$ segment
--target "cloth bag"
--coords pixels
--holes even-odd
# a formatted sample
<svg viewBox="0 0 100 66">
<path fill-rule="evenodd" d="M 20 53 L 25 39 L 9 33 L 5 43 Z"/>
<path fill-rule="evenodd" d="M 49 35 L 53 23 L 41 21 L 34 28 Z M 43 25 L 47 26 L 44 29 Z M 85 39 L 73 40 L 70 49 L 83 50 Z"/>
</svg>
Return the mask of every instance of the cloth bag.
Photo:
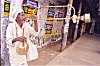
<svg viewBox="0 0 100 66">
<path fill-rule="evenodd" d="M 27 42 L 24 42 L 24 46 L 21 45 L 21 42 L 19 42 L 19 43 L 16 47 L 16 52 L 20 55 L 27 55 L 28 49 L 29 51 L 29 46 Z"/>
<path fill-rule="evenodd" d="M 27 53 L 27 61 L 31 61 L 37 59 L 38 57 L 38 52 L 36 47 L 30 40 L 29 42 L 29 51 Z"/>
<path fill-rule="evenodd" d="M 20 55 L 27 55 L 28 49 L 29 51 L 29 46 L 27 42 L 28 41 L 24 41 L 24 43 L 22 43 L 18 41 L 17 40 L 18 44 L 17 46 L 16 44 L 16 52 Z M 18 33 L 17 32 L 18 32 L 18 28 L 16 27 L 15 27 L 16 29 L 16 37 L 18 37 Z M 23 31 L 22 35 L 24 36 L 24 29 L 23 27 Z M 14 25 L 16 26 L 16 24 Z"/>
</svg>

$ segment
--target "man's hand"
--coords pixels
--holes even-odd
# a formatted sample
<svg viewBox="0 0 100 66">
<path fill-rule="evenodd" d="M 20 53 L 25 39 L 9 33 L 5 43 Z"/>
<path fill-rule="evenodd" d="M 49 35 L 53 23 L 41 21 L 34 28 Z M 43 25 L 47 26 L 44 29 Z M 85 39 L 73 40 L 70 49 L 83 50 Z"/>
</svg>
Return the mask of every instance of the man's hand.
<svg viewBox="0 0 100 66">
<path fill-rule="evenodd" d="M 27 38 L 23 36 L 19 37 L 18 37 L 12 40 L 12 44 L 13 43 L 17 41 L 21 41 L 20 42 L 24 43 L 24 41 L 27 41 Z"/>
<path fill-rule="evenodd" d="M 18 36 L 17 41 L 23 42 L 28 40 L 27 39 L 27 38 L 23 36 L 19 37 Z"/>
<path fill-rule="evenodd" d="M 34 21 L 35 22 L 37 22 L 37 16 L 33 14 L 31 17 Z"/>
</svg>

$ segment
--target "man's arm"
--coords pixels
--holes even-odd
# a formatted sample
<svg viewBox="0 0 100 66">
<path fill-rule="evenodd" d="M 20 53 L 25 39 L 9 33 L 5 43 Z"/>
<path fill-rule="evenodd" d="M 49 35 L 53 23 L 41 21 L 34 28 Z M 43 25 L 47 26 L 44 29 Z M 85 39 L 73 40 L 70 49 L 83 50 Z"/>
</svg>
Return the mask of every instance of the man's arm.
<svg viewBox="0 0 100 66">
<path fill-rule="evenodd" d="M 34 20 L 34 29 L 37 33 L 38 31 L 38 27 L 37 20 Z"/>
<path fill-rule="evenodd" d="M 6 35 L 6 41 L 7 45 L 12 45 L 13 35 L 13 33 L 12 24 L 9 24 L 7 28 Z"/>
<path fill-rule="evenodd" d="M 13 29 L 14 31 L 13 26 L 13 24 L 9 24 L 7 28 L 6 35 L 6 41 L 8 45 L 13 45 L 14 42 L 18 41 L 23 42 L 27 40 L 24 36 L 19 37 L 15 38 L 14 39 Z"/>
<path fill-rule="evenodd" d="M 32 19 L 34 20 L 34 29 L 37 33 L 38 31 L 38 29 L 37 18 L 35 15 L 32 15 Z"/>
<path fill-rule="evenodd" d="M 27 41 L 27 38 L 23 36 L 15 38 L 12 40 L 12 44 L 13 43 L 17 41 L 19 41 L 23 43 L 25 41 Z"/>
<path fill-rule="evenodd" d="M 32 35 L 37 36 L 39 34 L 39 30 L 37 21 L 37 17 L 34 15 L 33 14 L 31 18 L 34 20 L 34 27 L 32 27 L 27 23 L 24 24 L 25 26 L 28 30 L 29 34 Z"/>
<path fill-rule="evenodd" d="M 16 38 L 12 40 L 12 44 L 16 42 L 17 41 L 19 40 Z"/>
</svg>

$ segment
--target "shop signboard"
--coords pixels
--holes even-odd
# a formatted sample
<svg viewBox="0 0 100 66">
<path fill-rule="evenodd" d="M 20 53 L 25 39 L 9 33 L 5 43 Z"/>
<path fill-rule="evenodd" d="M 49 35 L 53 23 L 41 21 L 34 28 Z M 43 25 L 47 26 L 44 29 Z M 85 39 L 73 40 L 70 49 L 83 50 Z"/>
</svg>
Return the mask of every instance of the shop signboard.
<svg viewBox="0 0 100 66">
<path fill-rule="evenodd" d="M 38 7 L 38 2 L 37 1 L 27 0 L 27 5 L 34 7 Z"/>
<path fill-rule="evenodd" d="M 10 2 L 6 1 L 4 3 L 4 16 L 8 17 L 9 16 L 10 8 Z"/>
<path fill-rule="evenodd" d="M 33 1 L 29 1 L 27 0 L 27 4 L 23 4 L 23 7 L 22 5 L 25 15 L 25 16 L 30 17 L 32 16 L 32 14 L 38 15 L 37 14 L 38 9 L 34 7 L 38 7 L 38 2 L 36 1 L 31 2 Z"/>
<path fill-rule="evenodd" d="M 58 12 L 58 18 L 62 18 L 63 17 L 63 13 L 62 12 Z M 62 22 L 62 19 L 58 19 L 57 22 Z"/>
<path fill-rule="evenodd" d="M 50 36 L 52 34 L 53 21 L 55 21 L 52 19 L 51 18 L 54 18 L 54 14 L 55 14 L 54 10 L 48 10 L 48 15 L 47 15 L 47 18 L 48 20 L 46 21 L 46 28 L 45 28 L 46 30 L 45 36 Z M 49 19 L 50 18 L 50 19 Z"/>
</svg>

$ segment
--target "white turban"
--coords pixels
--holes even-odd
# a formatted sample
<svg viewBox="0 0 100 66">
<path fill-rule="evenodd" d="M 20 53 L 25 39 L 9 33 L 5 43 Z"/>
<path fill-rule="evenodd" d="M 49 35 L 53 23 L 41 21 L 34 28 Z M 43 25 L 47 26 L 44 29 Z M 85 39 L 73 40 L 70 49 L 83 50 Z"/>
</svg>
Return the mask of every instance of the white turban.
<svg viewBox="0 0 100 66">
<path fill-rule="evenodd" d="M 14 12 L 13 16 L 14 20 L 16 20 L 16 16 L 17 17 L 19 13 L 24 12 L 22 9 L 18 9 L 14 10 L 13 14 Z"/>
</svg>

